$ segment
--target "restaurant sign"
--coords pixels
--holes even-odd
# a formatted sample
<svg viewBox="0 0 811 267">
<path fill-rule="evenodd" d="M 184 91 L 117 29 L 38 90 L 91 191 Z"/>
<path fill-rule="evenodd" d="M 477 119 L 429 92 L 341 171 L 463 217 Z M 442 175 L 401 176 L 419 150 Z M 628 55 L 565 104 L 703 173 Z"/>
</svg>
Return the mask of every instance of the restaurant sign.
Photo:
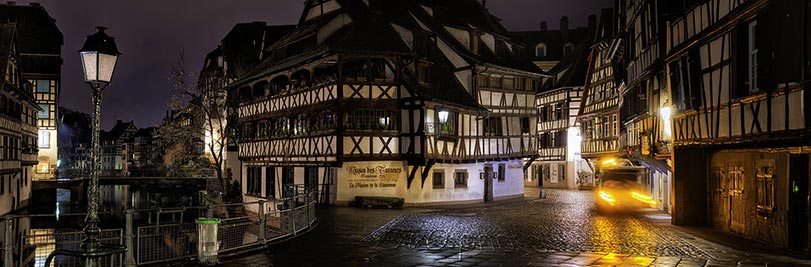
<svg viewBox="0 0 811 267">
<path fill-rule="evenodd" d="M 351 165 L 344 167 L 348 174 L 349 188 L 394 188 L 398 179 L 403 171 L 403 167 L 391 167 L 384 164 L 370 164 L 366 165 Z"/>
</svg>

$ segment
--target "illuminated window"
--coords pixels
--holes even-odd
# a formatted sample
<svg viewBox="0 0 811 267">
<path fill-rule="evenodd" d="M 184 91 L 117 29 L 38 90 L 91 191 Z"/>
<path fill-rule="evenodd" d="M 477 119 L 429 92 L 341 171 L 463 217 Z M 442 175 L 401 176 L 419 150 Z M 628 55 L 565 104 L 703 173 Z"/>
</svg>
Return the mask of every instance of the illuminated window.
<svg viewBox="0 0 811 267">
<path fill-rule="evenodd" d="M 36 83 L 36 92 L 39 93 L 50 93 L 51 91 L 51 85 L 49 80 L 37 80 Z"/>
<path fill-rule="evenodd" d="M 39 119 L 49 119 L 50 117 L 50 105 L 46 104 L 39 104 L 40 110 L 37 115 Z"/>
<path fill-rule="evenodd" d="M 38 134 L 38 147 L 43 148 L 49 148 L 50 146 L 50 132 L 46 131 L 39 131 Z"/>
</svg>

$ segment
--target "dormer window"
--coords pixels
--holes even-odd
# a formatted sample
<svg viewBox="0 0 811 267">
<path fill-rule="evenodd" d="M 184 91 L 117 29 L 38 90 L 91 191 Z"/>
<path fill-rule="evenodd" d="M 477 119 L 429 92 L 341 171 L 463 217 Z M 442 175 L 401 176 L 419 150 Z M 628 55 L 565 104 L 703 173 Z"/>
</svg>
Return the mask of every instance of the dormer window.
<svg viewBox="0 0 811 267">
<path fill-rule="evenodd" d="M 546 57 L 547 55 L 547 47 L 545 43 L 539 43 L 536 47 L 535 52 L 535 56 L 538 57 Z"/>
<path fill-rule="evenodd" d="M 563 46 L 563 55 L 565 56 L 572 52 L 574 48 L 574 45 L 570 43 L 568 43 Z"/>
</svg>

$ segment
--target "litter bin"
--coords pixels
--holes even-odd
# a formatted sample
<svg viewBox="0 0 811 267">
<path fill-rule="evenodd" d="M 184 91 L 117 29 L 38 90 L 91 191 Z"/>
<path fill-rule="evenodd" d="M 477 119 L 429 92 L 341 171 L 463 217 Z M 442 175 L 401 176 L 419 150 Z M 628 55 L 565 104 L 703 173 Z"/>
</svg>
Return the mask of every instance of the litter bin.
<svg viewBox="0 0 811 267">
<path fill-rule="evenodd" d="M 218 258 L 219 243 L 217 239 L 218 226 L 220 223 L 219 219 L 200 218 L 196 220 L 196 222 L 198 229 L 198 263 L 204 266 L 212 266 L 217 264 Z"/>
</svg>

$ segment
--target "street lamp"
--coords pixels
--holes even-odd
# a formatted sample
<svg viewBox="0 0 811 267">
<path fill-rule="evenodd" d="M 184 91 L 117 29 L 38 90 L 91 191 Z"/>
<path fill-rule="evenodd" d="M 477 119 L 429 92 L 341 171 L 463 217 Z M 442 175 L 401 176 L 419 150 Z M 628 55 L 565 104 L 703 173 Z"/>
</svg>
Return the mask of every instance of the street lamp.
<svg viewBox="0 0 811 267">
<path fill-rule="evenodd" d="M 100 110 L 103 90 L 109 85 L 120 53 L 117 48 L 113 37 L 105 33 L 106 27 L 98 26 L 96 33 L 88 36 L 80 52 L 86 82 L 90 85 L 93 93 L 92 98 L 94 105 L 92 131 L 92 148 L 91 152 L 92 162 L 90 180 L 88 188 L 88 205 L 84 231 L 86 236 L 82 244 L 83 251 L 90 254 L 85 256 L 85 266 L 99 266 L 98 257 L 113 251 L 104 251 L 98 238 L 100 232 L 98 212 L 99 200 L 98 176 L 100 168 L 100 141 L 99 137 L 100 127 Z"/>
</svg>

